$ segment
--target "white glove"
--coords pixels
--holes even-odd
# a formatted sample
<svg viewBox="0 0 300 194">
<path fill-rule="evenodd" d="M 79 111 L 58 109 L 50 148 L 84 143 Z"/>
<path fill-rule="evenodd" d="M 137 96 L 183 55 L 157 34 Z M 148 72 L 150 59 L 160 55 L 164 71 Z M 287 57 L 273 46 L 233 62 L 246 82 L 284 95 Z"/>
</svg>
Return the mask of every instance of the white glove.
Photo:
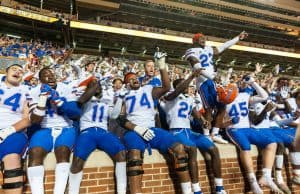
<svg viewBox="0 0 300 194">
<path fill-rule="evenodd" d="M 152 140 L 155 136 L 154 131 L 148 128 L 139 126 L 136 126 L 134 129 L 135 133 L 136 132 L 147 141 L 148 141 Z"/>
<path fill-rule="evenodd" d="M 167 53 L 163 52 L 155 52 L 154 56 L 155 62 L 155 63 L 159 68 L 160 69 L 166 69 L 167 71 L 167 64 L 165 62 L 165 58 L 167 55 Z"/>
<path fill-rule="evenodd" d="M 289 88 L 285 86 L 283 87 L 282 87 L 280 91 L 280 95 L 283 99 L 287 99 L 289 94 Z"/>
<path fill-rule="evenodd" d="M 1 143 L 10 135 L 16 132 L 16 129 L 12 126 L 5 128 L 0 130 L 0 143 Z"/>
<path fill-rule="evenodd" d="M 123 99 L 129 92 L 126 88 L 122 88 L 118 93 L 118 97 L 119 97 Z"/>
</svg>

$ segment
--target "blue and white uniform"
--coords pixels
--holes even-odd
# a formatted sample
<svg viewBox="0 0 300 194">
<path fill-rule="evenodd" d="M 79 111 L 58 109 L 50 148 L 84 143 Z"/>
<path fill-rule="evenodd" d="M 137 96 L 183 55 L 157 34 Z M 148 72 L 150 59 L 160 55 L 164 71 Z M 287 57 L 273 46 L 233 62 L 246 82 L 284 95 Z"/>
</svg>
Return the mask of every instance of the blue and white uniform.
<svg viewBox="0 0 300 194">
<path fill-rule="evenodd" d="M 201 75 L 197 78 L 196 83 L 198 90 L 199 93 L 204 106 L 204 108 L 213 108 L 218 105 L 217 99 L 217 95 L 214 81 L 212 80 L 215 76 L 215 69 L 213 63 L 213 48 L 210 46 L 206 46 L 203 48 L 191 48 L 186 51 L 185 55 L 185 59 L 187 59 L 191 57 L 195 58 L 200 62 L 196 64 L 195 64 L 193 68 L 194 69 L 204 68 L 205 73 L 209 76 L 208 77 Z"/>
<path fill-rule="evenodd" d="M 156 112 L 155 110 L 154 101 L 152 95 L 153 86 L 149 85 L 144 85 L 146 86 L 141 87 L 137 90 L 130 90 L 128 94 L 125 97 L 126 112 L 127 118 L 131 122 L 136 125 L 149 128 L 153 130 L 155 134 L 154 138 L 148 142 L 143 139 L 134 131 L 128 131 L 124 136 L 125 145 L 128 150 L 136 149 L 144 152 L 149 145 L 153 148 L 157 149 L 164 153 L 167 153 L 168 149 L 177 142 L 178 142 L 174 136 L 168 132 L 164 130 L 159 128 L 155 128 L 155 116 Z"/>
<path fill-rule="evenodd" d="M 56 105 L 52 104 L 48 101 L 46 107 L 46 114 L 40 124 L 41 128 L 40 130 L 35 132 L 30 140 L 29 148 L 31 149 L 35 147 L 41 147 L 48 152 L 58 147 L 65 146 L 72 149 L 74 145 L 76 137 L 76 131 L 72 125 L 72 121 L 59 110 Z M 66 102 L 76 101 L 76 96 L 72 92 L 72 88 L 67 85 L 63 83 L 57 83 L 56 91 L 60 97 L 64 98 Z M 40 91 L 40 86 L 35 87 L 37 88 L 32 89 L 32 99 L 33 97 L 32 105 L 37 104 L 39 99 Z"/>
<path fill-rule="evenodd" d="M 191 130 L 190 121 L 191 113 L 193 109 L 194 109 L 196 105 L 193 98 L 188 96 L 181 94 L 172 101 L 166 101 L 166 103 L 162 106 L 167 116 L 167 121 L 170 127 L 171 133 L 183 144 L 187 146 L 192 146 L 197 147 L 201 150 L 207 151 L 215 146 L 212 141 L 207 138 L 203 134 L 194 132 Z"/>
<path fill-rule="evenodd" d="M 251 149 L 251 144 L 253 144 L 261 148 L 265 148 L 268 145 L 277 141 L 272 137 L 274 136 L 270 137 L 266 132 L 265 134 L 263 130 L 258 129 L 250 128 L 249 113 L 249 108 L 248 110 L 250 96 L 248 93 L 242 92 L 244 93 L 239 93 L 235 100 L 231 103 L 227 105 L 226 106 L 226 111 L 231 118 L 238 117 L 239 117 L 239 122 L 230 126 L 228 130 L 226 130 L 226 132 L 231 141 L 238 146 L 241 150 L 246 151 L 250 151 Z"/>
<path fill-rule="evenodd" d="M 113 100 L 113 96 L 109 96 L 104 94 L 102 98 L 98 100 L 95 96 L 85 104 L 84 103 L 82 114 L 80 120 L 80 128 L 81 132 L 78 138 L 77 138 L 75 147 L 74 151 L 74 155 L 84 160 L 86 160 L 92 151 L 98 148 L 98 149 L 102 150 L 107 153 L 112 157 L 121 151 L 125 150 L 124 146 L 121 142 L 119 138 L 112 133 L 108 131 L 108 124 L 111 112 L 114 106 Z"/>
<path fill-rule="evenodd" d="M 3 80 L 0 83 L 0 116 L 1 120 L 0 125 L 0 130 L 9 127 L 14 124 L 23 119 L 23 111 L 24 105 L 32 100 L 27 86 L 22 85 L 17 87 L 8 87 Z M 27 144 L 27 137 L 24 132 L 16 132 L 7 137 L 0 145 L 0 161 L 5 156 L 9 154 L 16 153 L 21 155 L 25 151 Z"/>
<path fill-rule="evenodd" d="M 251 124 L 251 128 L 252 127 L 256 129 L 264 130 L 265 132 L 269 134 L 269 136 L 274 136 L 275 139 L 277 143 L 282 143 L 286 146 L 288 146 L 292 144 L 294 140 L 296 131 L 296 128 L 282 128 L 274 122 L 273 123 L 270 119 L 270 113 L 268 112 L 263 120 L 258 124 L 257 125 Z M 258 104 L 255 104 L 254 109 L 257 115 L 259 115 L 264 109 L 265 107 L 266 106 L 260 103 L 256 103 Z"/>
<path fill-rule="evenodd" d="M 151 78 L 148 80 L 147 81 L 148 77 L 146 76 L 141 76 L 143 77 L 139 77 L 138 79 L 141 84 L 143 83 L 143 81 L 147 80 L 146 83 L 146 85 L 152 85 L 154 87 L 160 87 L 161 85 L 161 80 L 155 76 Z"/>
</svg>

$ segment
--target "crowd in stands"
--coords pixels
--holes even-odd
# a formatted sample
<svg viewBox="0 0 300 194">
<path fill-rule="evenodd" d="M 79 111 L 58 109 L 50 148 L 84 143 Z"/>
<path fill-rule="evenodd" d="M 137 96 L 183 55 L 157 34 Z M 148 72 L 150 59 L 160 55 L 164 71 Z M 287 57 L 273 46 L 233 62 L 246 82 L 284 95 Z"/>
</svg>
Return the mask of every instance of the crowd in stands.
<svg viewBox="0 0 300 194">
<path fill-rule="evenodd" d="M 4 34 L 0 36 L 0 56 L 9 58 L 17 58 L 19 63 L 22 63 L 25 67 L 26 75 L 28 76 L 37 73 L 39 69 L 45 66 L 51 66 L 57 68 L 57 72 L 59 72 L 59 79 L 64 80 L 78 79 L 78 68 L 77 66 L 84 67 L 84 64 L 91 63 L 95 63 L 95 71 L 99 77 L 104 76 L 121 77 L 128 72 L 134 72 L 141 76 L 144 75 L 143 61 L 137 60 L 131 61 L 122 57 L 118 58 L 73 54 L 73 50 L 68 50 L 50 41 L 34 40 L 26 41 L 22 39 L 8 36 Z M 275 84 L 274 83 L 279 77 L 279 65 L 275 66 L 274 70 L 277 76 L 273 76 L 272 72 L 268 73 L 262 73 L 263 68 L 261 64 L 256 64 L 256 71 L 258 74 L 260 82 L 264 87 L 268 87 L 268 90 L 271 91 Z M 187 78 L 190 73 L 189 67 L 172 64 L 170 70 L 170 76 L 172 81 L 179 78 Z M 230 72 L 231 76 L 230 80 L 234 82 L 247 72 L 239 71 Z M 221 70 L 220 76 L 224 80 L 228 73 L 229 72 Z M 291 80 L 291 86 L 296 88 L 299 84 L 298 80 L 295 81 Z M 159 71 L 155 70 L 155 75 L 159 75 Z M 2 63 L 2 69 L 4 68 Z"/>
<path fill-rule="evenodd" d="M 117 22 L 115 18 L 114 21 L 110 20 L 109 17 L 105 18 L 106 17 L 102 18 L 98 16 L 93 20 L 89 20 L 89 22 L 94 22 L 102 24 L 109 26 L 119 27 L 128 29 L 137 30 L 156 33 L 172 35 L 184 37 L 190 37 L 193 35 L 189 32 L 181 32 L 166 28 L 160 28 L 153 26 L 149 26 L 142 23 L 131 24 L 124 22 Z M 14 8 L 20 10 L 28 11 L 37 13 L 57 18 L 63 20 L 61 21 L 66 21 L 70 19 L 74 19 L 74 20 L 78 19 L 76 15 L 67 14 L 57 10 L 52 10 L 52 11 L 45 9 L 41 9 L 37 7 L 25 4 L 20 3 L 13 0 L 1 0 L 1 5 Z M 248 46 L 253 47 L 277 50 L 288 52 L 295 52 L 294 48 L 288 48 L 281 46 L 277 46 L 259 43 L 259 41 L 254 42 L 241 42 L 240 45 Z M 224 42 L 226 39 L 213 36 L 207 36 L 208 40 L 222 42 Z M 189 14 L 194 15 L 196 14 L 193 12 L 188 12 Z M 163 5 L 162 8 L 166 8 Z"/>
</svg>

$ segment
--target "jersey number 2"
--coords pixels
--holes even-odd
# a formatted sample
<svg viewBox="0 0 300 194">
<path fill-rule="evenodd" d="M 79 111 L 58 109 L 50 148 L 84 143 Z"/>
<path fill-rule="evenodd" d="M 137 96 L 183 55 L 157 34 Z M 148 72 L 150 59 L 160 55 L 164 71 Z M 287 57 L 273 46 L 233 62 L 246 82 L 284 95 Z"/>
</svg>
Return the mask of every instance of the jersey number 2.
<svg viewBox="0 0 300 194">
<path fill-rule="evenodd" d="M 179 104 L 180 108 L 178 112 L 178 117 L 183 118 L 187 118 L 190 113 L 192 108 L 190 106 L 190 111 L 189 108 L 189 107 L 187 103 L 185 102 L 180 102 Z M 188 111 L 189 109 L 189 112 L 186 111 Z"/>
<path fill-rule="evenodd" d="M 210 59 L 212 55 L 210 52 L 209 55 L 203 54 L 200 55 L 201 66 L 203 67 L 207 67 L 207 66 L 211 65 L 211 59 Z"/>
</svg>

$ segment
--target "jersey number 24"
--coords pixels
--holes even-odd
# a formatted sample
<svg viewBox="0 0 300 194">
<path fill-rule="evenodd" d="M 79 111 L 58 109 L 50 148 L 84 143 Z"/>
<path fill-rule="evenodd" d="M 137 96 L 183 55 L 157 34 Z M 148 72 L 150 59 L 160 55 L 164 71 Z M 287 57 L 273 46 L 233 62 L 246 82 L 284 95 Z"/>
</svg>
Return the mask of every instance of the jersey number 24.
<svg viewBox="0 0 300 194">
<path fill-rule="evenodd" d="M 191 114 L 192 108 L 192 106 L 189 107 L 187 103 L 182 101 L 182 102 L 179 103 L 179 108 L 180 106 L 178 113 L 178 117 L 181 118 L 189 118 L 187 117 Z"/>
</svg>

